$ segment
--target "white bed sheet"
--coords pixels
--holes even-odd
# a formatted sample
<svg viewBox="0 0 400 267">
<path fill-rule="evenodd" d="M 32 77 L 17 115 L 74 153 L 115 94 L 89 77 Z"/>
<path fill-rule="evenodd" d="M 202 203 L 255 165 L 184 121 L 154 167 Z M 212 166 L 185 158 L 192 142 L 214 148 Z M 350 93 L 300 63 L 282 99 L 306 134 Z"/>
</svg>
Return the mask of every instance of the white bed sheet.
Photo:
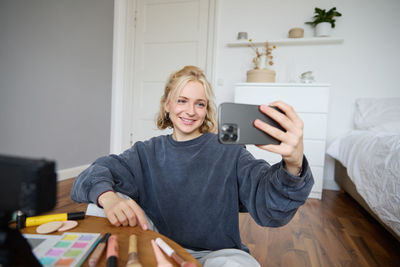
<svg viewBox="0 0 400 267">
<path fill-rule="evenodd" d="M 393 133 L 370 131 L 354 130 L 336 139 L 329 147 L 327 153 L 334 158 L 340 161 L 347 169 L 348 175 L 352 180 L 355 185 L 358 192 L 378 217 L 400 237 L 400 133 Z"/>
</svg>

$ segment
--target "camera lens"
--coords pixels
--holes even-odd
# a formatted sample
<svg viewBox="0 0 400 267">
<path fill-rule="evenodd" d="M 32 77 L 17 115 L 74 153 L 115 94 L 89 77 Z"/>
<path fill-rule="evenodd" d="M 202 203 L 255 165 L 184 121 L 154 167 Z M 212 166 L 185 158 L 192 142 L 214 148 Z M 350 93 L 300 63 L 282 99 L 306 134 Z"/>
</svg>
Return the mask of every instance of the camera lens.
<svg viewBox="0 0 400 267">
<path fill-rule="evenodd" d="M 229 135 L 227 134 L 223 134 L 221 138 L 222 138 L 223 141 L 228 141 L 229 139 Z"/>
<path fill-rule="evenodd" d="M 238 136 L 235 134 L 231 134 L 230 137 L 231 140 L 236 141 Z"/>
<path fill-rule="evenodd" d="M 234 127 L 230 125 L 227 129 L 227 132 L 233 132 L 234 128 Z"/>
</svg>

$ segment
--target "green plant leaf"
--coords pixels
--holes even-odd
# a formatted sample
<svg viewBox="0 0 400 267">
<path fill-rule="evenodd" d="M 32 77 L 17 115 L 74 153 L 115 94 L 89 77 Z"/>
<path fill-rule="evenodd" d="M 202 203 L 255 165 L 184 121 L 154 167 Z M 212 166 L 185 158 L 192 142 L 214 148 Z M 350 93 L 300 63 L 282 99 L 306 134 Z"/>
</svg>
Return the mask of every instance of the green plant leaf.
<svg viewBox="0 0 400 267">
<path fill-rule="evenodd" d="M 342 16 L 342 14 L 336 11 L 336 7 L 333 7 L 327 11 L 324 9 L 320 9 L 322 8 L 315 7 L 314 11 L 315 13 L 314 17 L 313 15 L 313 20 L 308 22 L 305 22 L 305 24 L 308 24 L 314 26 L 318 24 L 323 22 L 327 22 L 331 24 L 332 28 L 336 27 L 335 26 L 335 21 L 334 17 L 338 17 Z"/>
</svg>

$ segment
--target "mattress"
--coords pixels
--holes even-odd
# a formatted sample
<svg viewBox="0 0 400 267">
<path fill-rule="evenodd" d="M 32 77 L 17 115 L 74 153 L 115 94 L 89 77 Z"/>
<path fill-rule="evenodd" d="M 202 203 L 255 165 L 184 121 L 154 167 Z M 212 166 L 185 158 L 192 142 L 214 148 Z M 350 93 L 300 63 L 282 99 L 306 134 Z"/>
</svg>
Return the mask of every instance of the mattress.
<svg viewBox="0 0 400 267">
<path fill-rule="evenodd" d="M 329 147 L 327 153 L 341 163 L 347 169 L 347 173 L 355 187 L 357 192 L 377 217 L 398 236 L 400 236 L 400 134 L 396 133 L 366 130 L 354 130 L 335 139 Z"/>
</svg>

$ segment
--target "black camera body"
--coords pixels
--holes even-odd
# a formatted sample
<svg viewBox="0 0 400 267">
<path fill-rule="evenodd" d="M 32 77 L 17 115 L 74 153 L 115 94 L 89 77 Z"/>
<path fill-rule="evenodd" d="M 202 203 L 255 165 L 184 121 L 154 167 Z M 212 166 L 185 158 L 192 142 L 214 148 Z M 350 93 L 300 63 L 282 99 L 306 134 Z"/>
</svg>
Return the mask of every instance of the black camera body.
<svg viewBox="0 0 400 267">
<path fill-rule="evenodd" d="M 12 211 L 21 210 L 27 216 L 33 216 L 43 212 L 49 211 L 53 209 L 56 203 L 57 189 L 57 182 L 55 170 L 55 162 L 39 159 L 41 160 L 4 156 L 0 156 L 0 194 L 1 198 L 0 205 L 0 211 Z"/>
<path fill-rule="evenodd" d="M 14 211 L 22 212 L 24 216 L 33 216 L 53 209 L 56 203 L 57 189 L 57 176 L 55 170 L 55 162 L 39 159 L 40 160 L 0 155 L 0 266 L 28 266 L 32 267 L 41 266 L 41 264 L 33 254 L 30 245 L 17 229 L 12 228 L 8 225 Z"/>
</svg>

